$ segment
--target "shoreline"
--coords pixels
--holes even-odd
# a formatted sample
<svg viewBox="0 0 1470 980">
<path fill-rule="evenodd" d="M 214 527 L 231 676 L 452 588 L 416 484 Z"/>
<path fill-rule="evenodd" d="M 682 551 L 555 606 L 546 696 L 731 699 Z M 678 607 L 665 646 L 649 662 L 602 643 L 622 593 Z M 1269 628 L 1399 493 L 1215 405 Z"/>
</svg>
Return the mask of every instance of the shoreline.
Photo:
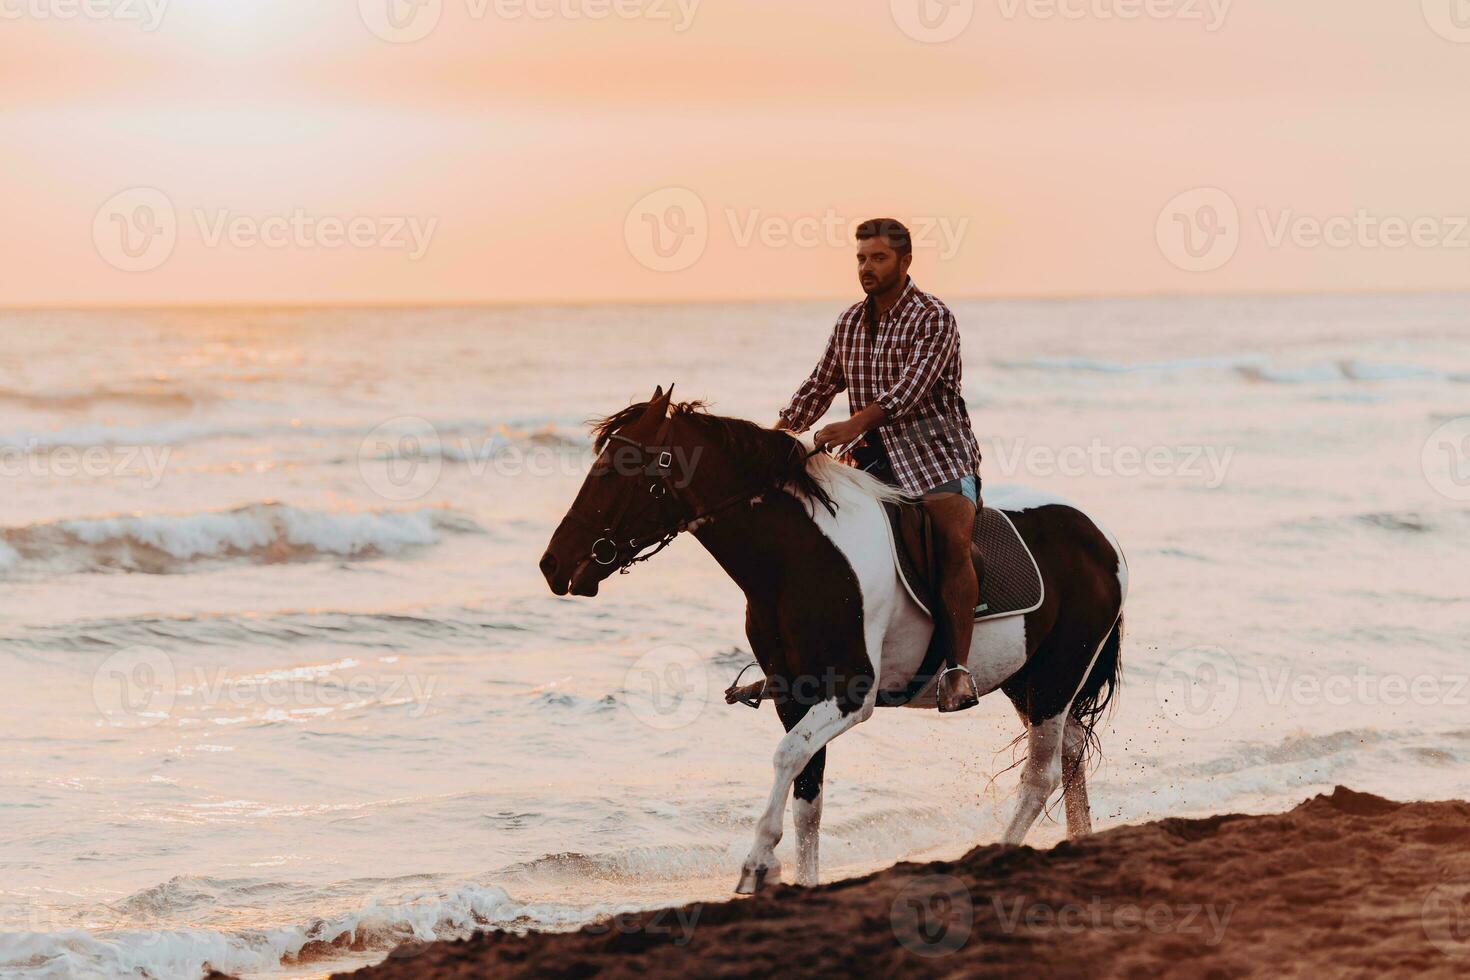
<svg viewBox="0 0 1470 980">
<path fill-rule="evenodd" d="M 462 941 L 402 945 L 378 965 L 332 976 L 357 980 L 488 976 L 651 977 L 698 975 L 741 977 L 887 974 L 1005 976 L 1033 968 L 1066 976 L 1313 976 L 1348 972 L 1447 977 L 1470 974 L 1470 802 L 1398 802 L 1339 787 L 1281 814 L 1170 818 L 1107 830 L 1045 850 L 984 845 L 953 861 L 902 863 L 875 873 L 807 889 L 782 884 L 756 897 L 620 915 L 571 933 L 482 932 Z"/>
</svg>

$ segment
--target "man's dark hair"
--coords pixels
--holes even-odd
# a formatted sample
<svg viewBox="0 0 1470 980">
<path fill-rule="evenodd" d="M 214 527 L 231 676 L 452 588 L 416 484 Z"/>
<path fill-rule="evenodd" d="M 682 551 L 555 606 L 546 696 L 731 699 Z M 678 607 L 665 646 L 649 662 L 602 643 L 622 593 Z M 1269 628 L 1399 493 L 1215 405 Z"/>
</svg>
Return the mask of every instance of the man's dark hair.
<svg viewBox="0 0 1470 980">
<path fill-rule="evenodd" d="M 911 233 L 905 225 L 896 219 L 890 218 L 876 218 L 863 221 L 855 230 L 855 240 L 862 241 L 878 237 L 886 239 L 900 257 L 911 254 L 912 250 Z"/>
</svg>

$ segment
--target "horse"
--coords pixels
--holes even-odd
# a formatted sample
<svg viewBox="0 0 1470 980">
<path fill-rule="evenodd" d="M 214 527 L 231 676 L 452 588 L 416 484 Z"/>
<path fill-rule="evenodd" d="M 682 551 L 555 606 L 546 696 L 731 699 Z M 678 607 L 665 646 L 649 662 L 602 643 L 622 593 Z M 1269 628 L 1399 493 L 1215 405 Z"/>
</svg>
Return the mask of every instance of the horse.
<svg viewBox="0 0 1470 980">
<path fill-rule="evenodd" d="M 672 386 L 594 423 L 594 464 L 540 560 L 540 570 L 554 595 L 595 596 L 603 579 L 649 559 L 685 530 L 691 533 L 746 595 L 746 635 L 786 731 L 774 755 L 774 783 L 734 891 L 752 895 L 782 874 L 774 850 L 782 836 L 786 805 L 793 792 L 799 885 L 816 885 L 826 746 L 832 739 L 870 718 L 883 692 L 903 691 L 921 669 L 934 625 L 903 586 L 897 570 L 883 504 L 904 499 L 898 490 L 825 454 L 788 432 L 710 413 L 701 401 L 672 403 Z M 1122 612 L 1128 585 L 1127 563 L 1114 537 L 1074 505 L 1024 489 L 998 502 L 1029 547 L 1044 581 L 1044 600 L 1031 612 L 977 622 L 968 661 L 980 695 L 1003 690 L 1024 722 L 1027 747 L 1015 809 L 1002 842 L 1018 846 L 1060 785 L 1069 837 L 1091 833 L 1085 762 L 1096 747 L 1095 727 L 1120 681 Z M 908 706 L 933 708 L 933 681 Z"/>
</svg>

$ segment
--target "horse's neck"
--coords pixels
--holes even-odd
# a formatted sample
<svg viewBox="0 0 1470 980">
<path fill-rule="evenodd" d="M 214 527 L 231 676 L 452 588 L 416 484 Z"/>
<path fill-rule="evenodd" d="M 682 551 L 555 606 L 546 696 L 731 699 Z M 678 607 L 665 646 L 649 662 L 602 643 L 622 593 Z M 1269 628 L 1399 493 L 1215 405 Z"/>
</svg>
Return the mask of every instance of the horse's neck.
<svg viewBox="0 0 1470 980">
<path fill-rule="evenodd" d="M 794 554 L 811 547 L 813 537 L 821 534 L 807 509 L 807 503 L 782 490 L 770 490 L 749 506 L 738 506 L 693 530 L 693 534 L 752 601 L 772 598 L 784 587 L 786 570 L 792 567 Z"/>
</svg>

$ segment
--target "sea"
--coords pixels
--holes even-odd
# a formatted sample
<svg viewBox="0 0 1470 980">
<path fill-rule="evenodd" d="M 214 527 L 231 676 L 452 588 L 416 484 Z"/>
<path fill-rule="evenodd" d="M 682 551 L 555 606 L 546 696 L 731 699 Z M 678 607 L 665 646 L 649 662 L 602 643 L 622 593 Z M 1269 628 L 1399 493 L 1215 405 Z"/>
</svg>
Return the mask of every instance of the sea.
<svg viewBox="0 0 1470 980">
<path fill-rule="evenodd" d="M 12 311 L 0 314 L 0 650 L 7 691 L 0 720 L 0 970 L 5 977 L 307 977 L 381 960 L 398 942 L 463 937 L 478 928 L 569 930 L 629 910 L 728 898 L 769 788 L 780 726 L 773 710 L 724 705 L 720 692 L 749 660 L 741 593 L 688 536 L 588 598 L 552 596 L 536 564 L 591 463 L 587 423 L 667 386 L 718 413 L 769 423 L 816 361 L 842 302 L 463 308 Z M 959 301 L 965 395 L 984 454 L 983 486 L 1027 485 L 1069 498 L 1117 535 L 1131 567 L 1122 678 L 1089 779 L 1096 827 L 1227 812 L 1275 812 L 1340 783 L 1399 799 L 1470 798 L 1470 295 L 1305 295 L 1295 296 Z M 822 850 L 824 881 L 996 842 L 1017 794 L 1020 721 L 1001 694 L 960 715 L 885 709 L 830 748 Z M 1059 804 L 1041 819 L 1028 842 L 1046 847 L 1065 836 Z M 777 854 L 794 867 L 790 826 Z"/>
</svg>

